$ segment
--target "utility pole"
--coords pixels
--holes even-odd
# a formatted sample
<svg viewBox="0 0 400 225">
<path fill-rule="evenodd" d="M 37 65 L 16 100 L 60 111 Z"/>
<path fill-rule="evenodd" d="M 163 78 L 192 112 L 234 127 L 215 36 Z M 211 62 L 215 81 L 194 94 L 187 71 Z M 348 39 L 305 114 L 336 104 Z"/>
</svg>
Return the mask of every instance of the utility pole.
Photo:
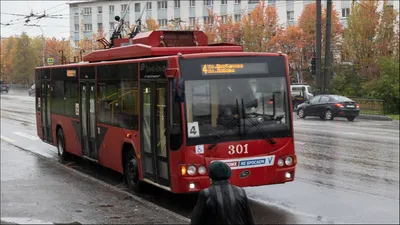
<svg viewBox="0 0 400 225">
<path fill-rule="evenodd" d="M 329 93 L 330 87 L 331 67 L 332 62 L 331 59 L 331 24 L 332 4 L 332 0 L 327 0 L 327 9 L 326 28 L 326 39 L 325 60 L 324 79 L 324 93 Z"/>
<path fill-rule="evenodd" d="M 32 26 L 39 27 L 41 29 L 42 35 L 42 61 L 44 67 L 45 65 L 45 43 L 43 30 L 41 26 L 40 25 L 32 24 L 25 24 L 25 26 Z"/>
<path fill-rule="evenodd" d="M 321 4 L 321 0 L 316 0 L 316 47 L 316 93 L 317 95 L 321 93 L 322 86 L 321 77 L 321 30 Z"/>
<path fill-rule="evenodd" d="M 63 66 L 64 62 L 64 54 L 63 50 L 59 50 L 59 53 L 61 53 L 61 63 Z"/>
<path fill-rule="evenodd" d="M 80 51 L 80 61 L 84 61 L 83 60 L 82 54 L 86 52 L 84 51 L 86 50 L 82 49 Z"/>
</svg>

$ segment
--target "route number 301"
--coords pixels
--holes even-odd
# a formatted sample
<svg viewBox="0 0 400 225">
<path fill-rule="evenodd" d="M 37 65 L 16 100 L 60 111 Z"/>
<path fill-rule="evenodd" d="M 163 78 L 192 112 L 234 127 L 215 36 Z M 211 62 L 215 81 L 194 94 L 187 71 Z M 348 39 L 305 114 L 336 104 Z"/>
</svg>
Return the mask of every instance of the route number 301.
<svg viewBox="0 0 400 225">
<path fill-rule="evenodd" d="M 231 155 L 238 154 L 248 154 L 248 144 L 243 145 L 239 144 L 238 145 L 234 146 L 236 145 L 229 145 L 228 149 L 229 149 L 228 153 Z"/>
</svg>

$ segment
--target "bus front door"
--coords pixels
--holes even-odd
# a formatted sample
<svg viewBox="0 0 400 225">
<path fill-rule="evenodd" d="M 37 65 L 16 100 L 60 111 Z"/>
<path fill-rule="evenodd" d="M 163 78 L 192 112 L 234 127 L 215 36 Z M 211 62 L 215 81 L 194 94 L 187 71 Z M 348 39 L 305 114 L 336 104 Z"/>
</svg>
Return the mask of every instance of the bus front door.
<svg viewBox="0 0 400 225">
<path fill-rule="evenodd" d="M 97 160 L 98 158 L 96 143 L 96 124 L 95 89 L 95 83 L 87 81 L 85 82 L 81 82 L 80 87 L 80 93 L 81 91 L 80 100 L 80 107 L 81 135 L 82 152 L 83 156 L 93 160 Z"/>
<path fill-rule="evenodd" d="M 168 153 L 166 133 L 168 113 L 167 100 L 168 87 L 167 83 L 162 83 L 153 81 L 155 82 L 142 82 L 141 87 L 141 126 L 141 141 L 142 169 L 144 178 L 151 182 L 157 183 L 166 187 L 170 187 Z"/>
<path fill-rule="evenodd" d="M 42 82 L 41 95 L 41 101 L 42 127 L 43 139 L 48 142 L 51 143 L 53 140 L 51 129 L 52 125 L 51 123 L 50 104 L 51 88 L 50 81 L 48 80 L 43 80 Z"/>
</svg>

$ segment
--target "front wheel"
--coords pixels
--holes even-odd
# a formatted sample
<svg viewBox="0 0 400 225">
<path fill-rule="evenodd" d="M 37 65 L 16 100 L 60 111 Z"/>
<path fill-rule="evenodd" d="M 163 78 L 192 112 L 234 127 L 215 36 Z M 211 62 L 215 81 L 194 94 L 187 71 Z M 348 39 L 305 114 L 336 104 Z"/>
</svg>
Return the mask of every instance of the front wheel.
<svg viewBox="0 0 400 225">
<path fill-rule="evenodd" d="M 127 164 L 125 167 L 125 180 L 129 188 L 135 191 L 136 192 L 141 192 L 143 184 L 142 183 L 139 179 L 139 170 L 137 161 L 135 157 L 130 157 L 128 161 L 127 160 Z"/>
<path fill-rule="evenodd" d="M 324 116 L 326 120 L 333 120 L 333 115 L 331 110 L 329 109 L 325 111 L 325 115 Z"/>
<path fill-rule="evenodd" d="M 350 121 L 354 121 L 355 117 L 353 116 L 349 116 L 351 117 L 347 117 L 347 120 Z"/>
<path fill-rule="evenodd" d="M 300 118 L 305 118 L 305 113 L 303 108 L 299 108 L 301 109 L 298 109 L 297 113 Z"/>
</svg>

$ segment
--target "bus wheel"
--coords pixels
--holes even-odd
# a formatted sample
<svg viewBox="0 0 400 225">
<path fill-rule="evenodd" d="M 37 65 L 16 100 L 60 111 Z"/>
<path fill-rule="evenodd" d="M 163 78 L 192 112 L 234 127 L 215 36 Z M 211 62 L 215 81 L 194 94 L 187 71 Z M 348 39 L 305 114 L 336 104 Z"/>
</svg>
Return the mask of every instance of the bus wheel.
<svg viewBox="0 0 400 225">
<path fill-rule="evenodd" d="M 65 146 L 65 139 L 63 134 L 63 130 L 60 128 L 57 133 L 57 143 L 58 155 L 62 160 L 67 159 L 68 155 L 69 155 L 67 151 L 66 153 Z"/>
<path fill-rule="evenodd" d="M 127 182 L 128 187 L 136 192 L 141 192 L 142 183 L 139 179 L 138 163 L 135 157 L 130 157 L 128 161 L 127 162 L 125 174 L 126 184 Z"/>
</svg>

